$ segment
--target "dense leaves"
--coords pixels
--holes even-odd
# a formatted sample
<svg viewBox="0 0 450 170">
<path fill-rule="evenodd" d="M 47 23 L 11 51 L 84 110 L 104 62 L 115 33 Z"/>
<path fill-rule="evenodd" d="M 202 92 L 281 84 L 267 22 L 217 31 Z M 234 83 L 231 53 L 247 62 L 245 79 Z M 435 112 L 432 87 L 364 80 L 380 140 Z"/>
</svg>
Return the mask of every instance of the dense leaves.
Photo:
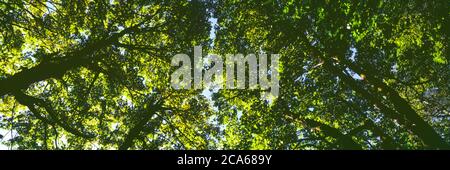
<svg viewBox="0 0 450 170">
<path fill-rule="evenodd" d="M 0 141 L 11 149 L 450 149 L 450 117 L 448 35 L 450 10 L 449 1 L 404 1 L 400 2 L 382 1 L 340 1 L 318 0 L 238 1 L 231 0 L 153 1 L 140 0 L 132 1 L 32 1 L 4 0 L 0 3 Z M 177 68 L 170 65 L 171 58 L 180 52 L 193 57 L 194 46 L 203 46 L 203 53 L 230 54 L 280 54 L 280 94 L 278 98 L 264 97 L 264 91 L 246 89 L 234 90 L 205 87 L 205 90 L 174 90 L 170 85 L 170 75 Z"/>
</svg>

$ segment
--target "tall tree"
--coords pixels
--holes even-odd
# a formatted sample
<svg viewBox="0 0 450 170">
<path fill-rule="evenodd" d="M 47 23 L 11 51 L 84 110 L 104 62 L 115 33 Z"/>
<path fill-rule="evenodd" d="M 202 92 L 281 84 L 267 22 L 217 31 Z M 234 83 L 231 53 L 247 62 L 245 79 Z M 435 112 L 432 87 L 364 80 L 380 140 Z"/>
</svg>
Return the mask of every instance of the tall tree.
<svg viewBox="0 0 450 170">
<path fill-rule="evenodd" d="M 207 45 L 210 26 L 208 22 L 209 12 L 209 3 L 201 1 L 179 2 L 153 1 L 132 1 L 128 2 L 110 1 L 1 1 L 2 26 L 1 42 L 2 46 L 0 90 L 2 115 L 1 129 L 10 129 L 13 134 L 8 143 L 20 149 L 49 149 L 116 148 L 120 149 L 141 148 L 147 149 L 166 148 L 208 148 L 208 143 L 206 135 L 210 128 L 206 121 L 202 121 L 210 112 L 208 108 L 189 109 L 205 105 L 206 100 L 193 91 L 175 91 L 169 88 L 170 58 L 177 53 L 191 53 L 193 44 Z"/>
<path fill-rule="evenodd" d="M 255 109 L 261 102 L 252 103 L 247 101 L 260 101 L 259 93 L 251 92 L 244 94 L 236 91 L 224 90 L 219 96 L 228 106 L 237 107 L 245 112 L 238 120 L 238 126 L 260 124 L 262 131 L 233 131 L 234 136 L 245 135 L 243 143 L 257 143 L 264 148 L 297 148 L 301 146 L 315 148 L 357 148 L 352 145 L 345 145 L 341 142 L 349 136 L 347 144 L 356 142 L 361 147 L 370 149 L 421 148 L 449 149 L 448 132 L 448 122 L 448 98 L 448 83 L 449 69 L 447 51 L 448 46 L 444 43 L 447 38 L 448 8 L 446 1 L 411 1 L 400 3 L 377 1 L 362 2 L 344 1 L 287 1 L 267 1 L 261 4 L 254 1 L 239 2 L 233 1 L 221 1 L 218 5 L 216 14 L 219 21 L 219 28 L 215 46 L 223 53 L 234 53 L 239 52 L 256 53 L 261 52 L 281 54 L 281 96 L 271 103 L 266 104 L 272 109 Z M 431 102 L 441 108 L 432 113 L 426 109 Z M 432 101 L 424 95 L 431 93 L 441 97 Z M 255 135 L 267 141 L 265 144 L 253 139 Z M 228 120 L 223 123 L 236 124 Z"/>
<path fill-rule="evenodd" d="M 34 1 L 5 0 L 0 2 L 0 141 L 13 149 L 450 149 L 449 59 L 448 55 L 449 5 L 445 0 L 431 1 L 331 1 L 327 0 L 221 1 L 194 0 L 188 1 L 137 0 L 79 1 L 66 0 Z M 280 93 L 278 97 L 263 97 L 266 91 L 257 89 L 174 90 L 170 84 L 171 73 L 177 68 L 171 66 L 171 59 L 175 54 L 186 53 L 193 59 L 195 46 L 203 46 L 203 54 L 216 53 L 223 57 L 227 54 L 280 54 Z"/>
</svg>

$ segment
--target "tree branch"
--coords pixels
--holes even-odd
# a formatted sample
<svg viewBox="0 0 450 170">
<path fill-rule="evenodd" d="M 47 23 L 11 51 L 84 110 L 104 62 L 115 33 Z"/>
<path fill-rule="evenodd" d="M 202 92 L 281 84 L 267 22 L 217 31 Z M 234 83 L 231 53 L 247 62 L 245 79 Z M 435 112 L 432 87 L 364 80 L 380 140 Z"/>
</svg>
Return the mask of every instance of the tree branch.
<svg viewBox="0 0 450 170">
<path fill-rule="evenodd" d="M 37 118 L 45 123 L 52 125 L 57 125 L 61 127 L 68 132 L 74 135 L 82 137 L 88 139 L 93 138 L 96 136 L 93 134 L 85 133 L 80 131 L 69 125 L 62 120 L 58 118 L 56 111 L 50 106 L 50 104 L 41 99 L 36 98 L 31 96 L 29 96 L 21 92 L 14 92 L 14 95 L 17 101 L 22 104 L 28 107 L 29 109 Z M 49 115 L 51 117 L 49 118 L 44 117 L 42 113 L 39 111 L 38 107 L 43 107 Z"/>
</svg>

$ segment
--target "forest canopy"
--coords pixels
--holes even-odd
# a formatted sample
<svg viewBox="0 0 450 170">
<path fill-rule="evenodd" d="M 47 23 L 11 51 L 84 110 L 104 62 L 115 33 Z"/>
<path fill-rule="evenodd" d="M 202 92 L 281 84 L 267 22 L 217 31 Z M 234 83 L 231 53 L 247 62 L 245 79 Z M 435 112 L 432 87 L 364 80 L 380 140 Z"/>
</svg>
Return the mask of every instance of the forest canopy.
<svg viewBox="0 0 450 170">
<path fill-rule="evenodd" d="M 282 150 L 323 149 L 450 149 L 450 100 L 449 29 L 450 4 L 448 0 L 364 1 L 340 0 L 275 0 L 271 1 L 205 0 L 173 1 L 151 0 L 0 0 L 0 149 L 151 149 L 278 149 Z M 194 57 L 194 46 L 203 46 L 203 54 L 213 53 L 221 55 L 258 53 L 279 54 L 279 94 L 277 98 L 263 98 L 264 89 L 219 89 L 211 87 L 176 90 L 170 84 L 170 75 L 178 68 L 171 65 L 172 56 L 182 53 Z"/>
</svg>

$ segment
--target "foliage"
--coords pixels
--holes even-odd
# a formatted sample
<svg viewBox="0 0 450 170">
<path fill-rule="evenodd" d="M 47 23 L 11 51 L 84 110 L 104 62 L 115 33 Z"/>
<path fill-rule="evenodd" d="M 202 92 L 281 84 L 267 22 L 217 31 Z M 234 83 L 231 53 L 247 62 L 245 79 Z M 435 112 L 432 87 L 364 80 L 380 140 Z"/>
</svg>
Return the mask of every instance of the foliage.
<svg viewBox="0 0 450 170">
<path fill-rule="evenodd" d="M 446 0 L 430 1 L 405 1 L 399 2 L 381 1 L 279 0 L 270 1 L 202 0 L 180 1 L 145 0 L 127 1 L 58 0 L 39 1 L 2 0 L 0 4 L 0 129 L 3 144 L 16 149 L 450 149 L 450 114 L 449 81 L 450 73 L 448 39 L 450 4 Z M 261 98 L 261 90 L 217 90 L 206 96 L 202 90 L 173 90 L 170 85 L 170 75 L 176 68 L 170 66 L 171 57 L 181 52 L 193 57 L 193 46 L 204 45 L 204 54 L 209 52 L 223 55 L 240 53 L 244 54 L 257 53 L 280 54 L 280 96 L 275 99 Z M 217 26 L 211 27 L 211 18 L 217 18 Z M 215 36 L 210 36 L 210 30 L 215 31 Z"/>
</svg>

